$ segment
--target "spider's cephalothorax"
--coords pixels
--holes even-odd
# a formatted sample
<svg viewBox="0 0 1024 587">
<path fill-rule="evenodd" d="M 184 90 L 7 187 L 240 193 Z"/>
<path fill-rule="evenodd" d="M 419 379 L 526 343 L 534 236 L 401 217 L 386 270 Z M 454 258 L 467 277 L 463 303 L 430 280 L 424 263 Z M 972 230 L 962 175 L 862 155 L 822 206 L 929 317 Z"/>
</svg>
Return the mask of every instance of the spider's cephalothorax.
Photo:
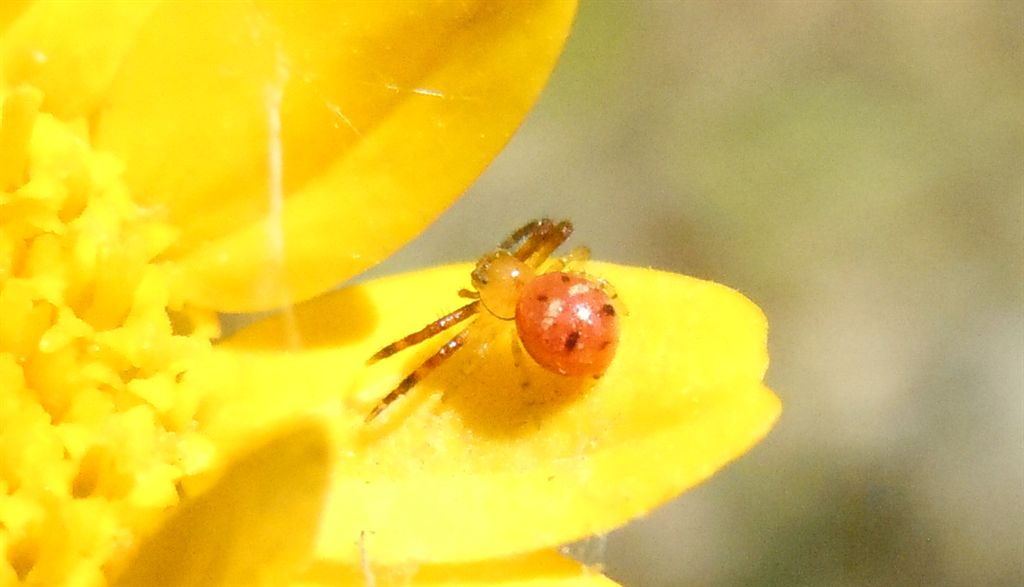
<svg viewBox="0 0 1024 587">
<path fill-rule="evenodd" d="M 600 376 L 605 372 L 614 356 L 619 337 L 618 312 L 605 284 L 580 273 L 564 271 L 569 258 L 557 259 L 543 272 L 538 271 L 557 248 L 568 239 L 573 230 L 571 222 L 540 219 L 526 224 L 513 233 L 494 250 L 481 257 L 471 274 L 472 290 L 460 289 L 459 295 L 474 300 L 419 330 L 386 346 L 371 357 L 372 363 L 432 337 L 478 314 L 482 309 L 502 320 L 515 320 L 518 337 L 528 354 L 545 369 L 566 376 Z M 472 322 L 402 380 L 365 418 L 369 422 L 461 347 L 467 339 Z M 584 260 L 588 253 L 584 247 L 573 251 L 570 256 L 574 260 Z"/>
</svg>

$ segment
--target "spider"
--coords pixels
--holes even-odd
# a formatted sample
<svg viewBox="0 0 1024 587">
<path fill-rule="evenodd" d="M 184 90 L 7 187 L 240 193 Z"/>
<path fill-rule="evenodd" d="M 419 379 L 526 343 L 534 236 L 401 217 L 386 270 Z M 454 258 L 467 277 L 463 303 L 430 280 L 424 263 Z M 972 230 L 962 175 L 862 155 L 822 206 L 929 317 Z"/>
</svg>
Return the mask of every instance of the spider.
<svg viewBox="0 0 1024 587">
<path fill-rule="evenodd" d="M 544 218 L 529 222 L 514 232 L 495 249 L 480 258 L 471 274 L 472 290 L 460 289 L 459 295 L 472 301 L 422 328 L 382 348 L 368 360 L 371 364 L 428 339 L 485 311 L 503 321 L 515 320 L 518 337 L 528 354 L 541 366 L 560 375 L 601 377 L 614 357 L 619 338 L 618 311 L 606 283 L 594 280 L 581 273 L 564 271 L 569 261 L 586 259 L 590 252 L 585 248 L 577 248 L 568 257 L 555 260 L 546 272 L 539 272 L 542 265 L 558 247 L 568 239 L 573 230 L 572 222 Z M 408 375 L 370 410 L 364 421 L 369 422 L 460 349 L 467 342 L 472 322 Z"/>
</svg>

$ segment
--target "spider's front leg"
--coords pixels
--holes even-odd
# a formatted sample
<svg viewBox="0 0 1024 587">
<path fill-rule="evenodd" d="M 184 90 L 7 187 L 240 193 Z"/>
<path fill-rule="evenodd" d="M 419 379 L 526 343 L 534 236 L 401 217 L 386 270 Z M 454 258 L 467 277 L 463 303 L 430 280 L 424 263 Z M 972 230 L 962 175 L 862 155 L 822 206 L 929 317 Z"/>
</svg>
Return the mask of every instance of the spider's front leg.
<svg viewBox="0 0 1024 587">
<path fill-rule="evenodd" d="M 381 399 L 365 418 L 364 422 L 369 423 L 393 402 L 404 395 L 429 373 L 439 366 L 463 346 L 468 337 L 469 328 L 462 331 L 446 343 L 435 353 L 402 380 L 388 395 Z"/>
<path fill-rule="evenodd" d="M 538 233 L 545 233 L 551 230 L 555 223 L 550 218 L 543 218 L 530 221 L 514 231 L 505 239 L 499 244 L 498 248 L 506 251 L 515 252 L 512 250 L 521 247 L 523 243 Z"/>
<path fill-rule="evenodd" d="M 369 364 L 391 356 L 404 349 L 424 341 L 454 326 L 476 314 L 479 310 L 480 302 L 475 301 L 461 307 L 429 324 L 420 330 L 410 334 L 384 347 L 378 351 L 368 360 Z"/>
<path fill-rule="evenodd" d="M 480 308 L 480 301 L 473 301 L 429 324 L 420 330 L 410 334 L 384 347 L 367 360 L 371 364 L 381 359 L 389 357 L 404 349 L 429 339 L 477 314 Z M 468 327 L 451 339 L 434 354 L 407 376 L 386 396 L 382 399 L 365 418 L 365 422 L 369 422 L 382 412 L 387 406 L 410 390 L 414 385 L 458 350 L 465 342 L 468 332 Z"/>
<path fill-rule="evenodd" d="M 570 237 L 573 231 L 573 224 L 567 220 L 556 223 L 550 219 L 545 218 L 530 222 L 515 231 L 499 245 L 499 249 L 507 251 L 516 258 L 535 268 L 542 264 L 554 251 Z"/>
</svg>

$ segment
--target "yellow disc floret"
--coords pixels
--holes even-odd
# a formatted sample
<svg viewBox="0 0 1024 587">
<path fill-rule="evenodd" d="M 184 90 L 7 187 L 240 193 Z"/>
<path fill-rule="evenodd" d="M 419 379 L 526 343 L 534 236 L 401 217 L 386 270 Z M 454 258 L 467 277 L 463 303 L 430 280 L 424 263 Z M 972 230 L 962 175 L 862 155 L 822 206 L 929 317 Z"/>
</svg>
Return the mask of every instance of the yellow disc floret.
<svg viewBox="0 0 1024 587">
<path fill-rule="evenodd" d="M 0 431 L 0 584 L 101 585 L 116 573 L 139 537 L 179 500 L 179 479 L 206 466 L 213 451 L 192 423 L 200 402 L 198 391 L 190 386 L 185 367 L 209 350 L 218 330 L 215 314 L 188 307 L 177 297 L 159 254 L 174 242 L 175 230 L 160 219 L 160 211 L 139 208 L 122 181 L 119 160 L 91 149 L 85 121 L 66 122 L 40 111 L 43 95 L 31 87 L 0 88 Z"/>
</svg>

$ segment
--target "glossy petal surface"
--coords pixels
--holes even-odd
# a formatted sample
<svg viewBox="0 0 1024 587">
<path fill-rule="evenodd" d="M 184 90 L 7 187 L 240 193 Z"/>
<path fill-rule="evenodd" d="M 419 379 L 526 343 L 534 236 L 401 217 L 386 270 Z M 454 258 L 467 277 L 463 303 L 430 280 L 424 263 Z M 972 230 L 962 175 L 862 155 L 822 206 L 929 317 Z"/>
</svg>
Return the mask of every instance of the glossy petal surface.
<svg viewBox="0 0 1024 587">
<path fill-rule="evenodd" d="M 533 550 L 604 532 L 646 512 L 707 477 L 748 449 L 769 431 L 780 411 L 779 399 L 760 383 L 767 365 L 766 322 L 759 309 L 741 295 L 719 284 L 651 270 L 590 262 L 586 271 L 611 282 L 630 313 L 622 316 L 619 352 L 601 380 L 567 378 L 544 371 L 514 347 L 514 325 L 481 316 L 466 347 L 368 426 L 362 420 L 373 404 L 442 343 L 438 339 L 367 368 L 364 361 L 377 349 L 461 304 L 454 292 L 468 284 L 469 265 L 451 266 L 385 279 L 332 294 L 296 308 L 293 314 L 256 324 L 217 349 L 213 363 L 192 371 L 198 384 L 221 390 L 216 410 L 206 414 L 207 432 L 225 444 L 286 417 L 312 412 L 334 419 L 338 458 L 319 548 L 322 556 L 341 561 L 358 560 L 364 552 L 377 564 L 477 560 Z"/>
<path fill-rule="evenodd" d="M 30 82 L 45 92 L 44 109 L 65 117 L 87 116 L 97 146 L 122 158 L 127 182 L 138 200 L 182 229 L 169 258 L 176 260 L 186 299 L 226 312 L 266 309 L 311 297 L 383 259 L 422 230 L 465 189 L 509 139 L 545 83 L 566 38 L 576 8 L 572 2 L 404 2 L 61 3 L 29 6 L 13 21 L 2 42 L 4 75 L 11 84 Z"/>
</svg>

